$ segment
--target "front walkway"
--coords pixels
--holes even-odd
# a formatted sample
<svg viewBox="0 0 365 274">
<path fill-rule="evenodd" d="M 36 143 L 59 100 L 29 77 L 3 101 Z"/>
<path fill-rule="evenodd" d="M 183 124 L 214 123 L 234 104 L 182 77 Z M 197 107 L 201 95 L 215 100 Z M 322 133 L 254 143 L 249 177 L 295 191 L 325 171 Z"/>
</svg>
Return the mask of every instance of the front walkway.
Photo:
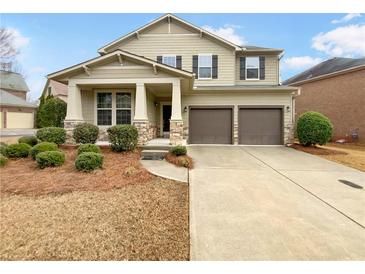
<svg viewBox="0 0 365 274">
<path fill-rule="evenodd" d="M 365 202 L 364 189 L 353 188 L 338 181 L 340 178 L 365 187 L 365 173 L 292 149 L 283 147 L 209 147 L 190 146 L 187 151 L 194 160 L 195 168 L 189 173 L 190 202 L 191 260 L 365 260 Z"/>
</svg>

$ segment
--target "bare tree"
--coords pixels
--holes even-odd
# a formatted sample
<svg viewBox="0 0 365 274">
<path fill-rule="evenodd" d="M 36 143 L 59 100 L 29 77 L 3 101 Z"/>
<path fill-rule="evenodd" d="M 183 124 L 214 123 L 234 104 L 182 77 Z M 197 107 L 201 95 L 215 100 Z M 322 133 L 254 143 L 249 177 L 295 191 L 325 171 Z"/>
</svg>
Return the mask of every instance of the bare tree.
<svg viewBox="0 0 365 274">
<path fill-rule="evenodd" d="M 0 28 L 0 58 L 3 59 L 8 59 L 8 60 L 13 58 L 20 53 L 19 52 L 15 47 L 14 44 L 14 36 L 12 32 L 5 28 Z"/>
</svg>

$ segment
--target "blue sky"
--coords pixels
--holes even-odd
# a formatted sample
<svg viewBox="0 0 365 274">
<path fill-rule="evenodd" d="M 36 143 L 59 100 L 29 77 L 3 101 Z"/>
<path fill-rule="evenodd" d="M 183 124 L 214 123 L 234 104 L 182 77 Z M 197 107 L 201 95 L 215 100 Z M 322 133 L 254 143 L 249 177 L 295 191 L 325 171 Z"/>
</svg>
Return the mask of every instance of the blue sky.
<svg viewBox="0 0 365 274">
<path fill-rule="evenodd" d="M 360 14 L 175 14 L 178 16 L 198 26 L 205 28 L 237 43 L 285 49 L 285 54 L 281 62 L 281 79 L 283 80 L 321 61 L 335 56 L 350 57 L 356 58 L 365 56 L 365 16 Z M 15 35 L 16 44 L 21 53 L 17 60 L 22 66 L 27 78 L 26 79 L 31 90 L 30 99 L 36 99 L 40 94 L 45 82 L 45 75 L 96 56 L 98 48 L 160 16 L 162 14 L 1 14 L 1 26 L 11 29 Z"/>
</svg>

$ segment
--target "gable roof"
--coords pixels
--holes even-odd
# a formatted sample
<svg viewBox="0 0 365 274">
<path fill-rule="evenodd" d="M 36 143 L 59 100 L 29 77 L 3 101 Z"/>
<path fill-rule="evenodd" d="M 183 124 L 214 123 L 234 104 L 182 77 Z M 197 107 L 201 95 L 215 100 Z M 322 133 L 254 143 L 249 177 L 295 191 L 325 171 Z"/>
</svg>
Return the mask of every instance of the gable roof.
<svg viewBox="0 0 365 274">
<path fill-rule="evenodd" d="M 87 68 L 88 65 L 96 64 L 96 63 L 110 59 L 116 56 L 124 56 L 136 61 L 146 64 L 151 65 L 151 67 L 155 67 L 183 77 L 192 78 L 194 77 L 194 74 L 191 72 L 173 67 L 155 61 L 148 58 L 131 53 L 123 50 L 118 49 L 106 54 L 86 61 L 64 69 L 47 75 L 47 78 L 56 80 L 61 77 L 66 75 L 67 73 L 71 73 L 78 70 Z"/>
<path fill-rule="evenodd" d="M 30 103 L 19 97 L 11 94 L 8 92 L 2 89 L 0 89 L 0 105 L 5 106 L 25 107 L 37 108 L 35 107 L 38 107 L 34 104 Z"/>
<path fill-rule="evenodd" d="M 20 91 L 28 92 L 30 90 L 29 89 L 22 75 L 18 73 L 7 71 L 0 70 L 0 88 L 5 89 Z"/>
<path fill-rule="evenodd" d="M 48 87 L 51 87 L 52 89 L 52 94 L 55 96 L 67 96 L 68 94 L 68 86 L 59 82 L 53 80 L 47 79 L 47 80 L 42 92 L 42 96 L 46 94 Z"/>
<path fill-rule="evenodd" d="M 334 73 L 338 73 L 345 72 L 352 69 L 357 68 L 365 67 L 365 58 L 356 59 L 335 57 L 335 58 L 330 59 L 320 63 L 284 81 L 282 84 L 286 85 L 290 84 L 306 82 L 307 81 L 316 80 L 317 78 L 321 79 L 326 76 L 330 76 L 334 74 Z"/>
<path fill-rule="evenodd" d="M 190 23 L 172 14 L 168 13 L 164 15 L 141 27 L 105 45 L 98 50 L 99 54 L 104 54 L 107 52 L 107 48 L 109 48 L 135 35 L 137 35 L 144 30 L 166 19 L 171 20 L 171 19 L 176 21 L 195 30 L 203 35 L 206 35 L 231 47 L 237 50 L 242 50 L 242 47 L 231 42 L 206 30 Z"/>
</svg>

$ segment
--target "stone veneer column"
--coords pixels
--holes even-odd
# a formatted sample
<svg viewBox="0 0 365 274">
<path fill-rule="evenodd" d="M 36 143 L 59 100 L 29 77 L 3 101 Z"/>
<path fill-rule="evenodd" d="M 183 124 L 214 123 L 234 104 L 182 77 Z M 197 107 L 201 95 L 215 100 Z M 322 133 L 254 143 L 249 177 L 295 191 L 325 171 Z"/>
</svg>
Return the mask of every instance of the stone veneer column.
<svg viewBox="0 0 365 274">
<path fill-rule="evenodd" d="M 181 90 L 180 81 L 176 81 L 178 82 L 173 83 L 172 90 L 172 111 L 170 123 L 170 143 L 173 145 L 180 145 L 182 144 L 184 131 L 182 118 L 181 111 Z"/>
<path fill-rule="evenodd" d="M 73 138 L 73 130 L 77 124 L 84 122 L 84 120 L 82 114 L 82 109 L 81 92 L 78 86 L 70 81 L 68 87 L 68 94 L 67 113 L 64 122 L 64 127 L 66 130 L 66 143 L 70 144 L 74 144 L 75 140 Z"/>
<path fill-rule="evenodd" d="M 151 139 L 150 128 L 150 124 L 148 120 L 147 111 L 147 100 L 145 84 L 143 83 L 136 83 L 135 109 L 135 112 L 133 122 L 134 126 L 137 128 L 138 134 L 138 145 L 142 145 L 149 141 Z"/>
<path fill-rule="evenodd" d="M 182 120 L 176 121 L 170 120 L 170 143 L 173 145 L 181 145 L 183 142 L 183 122 Z"/>
</svg>

